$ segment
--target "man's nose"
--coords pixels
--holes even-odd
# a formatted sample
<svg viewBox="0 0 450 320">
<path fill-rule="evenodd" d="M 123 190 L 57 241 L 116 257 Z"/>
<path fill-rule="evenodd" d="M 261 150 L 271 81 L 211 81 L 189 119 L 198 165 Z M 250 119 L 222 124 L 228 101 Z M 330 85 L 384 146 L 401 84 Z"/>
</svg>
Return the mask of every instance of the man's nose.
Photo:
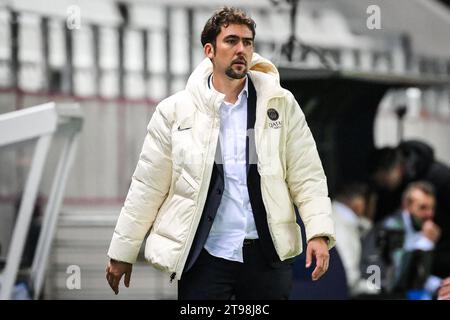
<svg viewBox="0 0 450 320">
<path fill-rule="evenodd" d="M 244 50 L 244 46 L 243 41 L 239 41 L 236 46 L 236 52 L 239 53 L 243 52 Z"/>
</svg>

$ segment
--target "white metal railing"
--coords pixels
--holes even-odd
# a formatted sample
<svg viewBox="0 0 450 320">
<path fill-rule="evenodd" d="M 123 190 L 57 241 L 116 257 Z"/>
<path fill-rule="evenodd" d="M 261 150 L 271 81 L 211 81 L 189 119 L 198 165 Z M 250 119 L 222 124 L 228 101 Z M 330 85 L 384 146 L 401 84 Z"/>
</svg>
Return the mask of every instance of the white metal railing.
<svg viewBox="0 0 450 320">
<path fill-rule="evenodd" d="M 26 241 L 35 202 L 49 149 L 53 138 L 56 132 L 64 137 L 64 143 L 54 175 L 46 209 L 44 215 L 38 242 L 29 276 L 29 282 L 35 299 L 39 297 L 45 276 L 45 272 L 58 217 L 69 172 L 75 154 L 83 119 L 79 105 L 57 106 L 52 102 L 0 115 L 0 147 L 33 139 L 37 139 L 32 162 L 25 186 L 13 232 L 5 266 L 0 275 L 0 299 L 10 299 L 12 294 L 19 269 L 24 247 Z"/>
</svg>

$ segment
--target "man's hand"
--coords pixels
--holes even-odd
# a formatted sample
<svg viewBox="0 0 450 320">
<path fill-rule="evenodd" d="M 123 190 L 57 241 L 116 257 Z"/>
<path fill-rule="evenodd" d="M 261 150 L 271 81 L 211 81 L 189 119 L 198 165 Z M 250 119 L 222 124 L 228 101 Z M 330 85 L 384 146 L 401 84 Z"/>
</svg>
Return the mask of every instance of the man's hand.
<svg viewBox="0 0 450 320">
<path fill-rule="evenodd" d="M 316 267 L 312 274 L 312 280 L 315 281 L 319 279 L 328 269 L 329 263 L 329 255 L 327 242 L 327 238 L 323 237 L 317 237 L 312 239 L 308 242 L 306 256 L 306 268 L 310 268 L 312 261 L 312 257 L 314 256 L 316 260 Z"/>
<path fill-rule="evenodd" d="M 437 243 L 439 239 L 441 234 L 441 230 L 438 225 L 436 225 L 433 221 L 429 220 L 428 220 L 426 221 L 425 221 L 422 227 L 422 232 L 425 236 L 427 238 L 436 244 Z"/>
<path fill-rule="evenodd" d="M 130 287 L 129 286 L 132 270 L 132 264 L 111 259 L 110 260 L 106 268 L 106 278 L 110 286 L 117 296 L 119 292 L 119 284 L 123 274 L 125 274 L 124 283 L 126 287 Z"/>
</svg>

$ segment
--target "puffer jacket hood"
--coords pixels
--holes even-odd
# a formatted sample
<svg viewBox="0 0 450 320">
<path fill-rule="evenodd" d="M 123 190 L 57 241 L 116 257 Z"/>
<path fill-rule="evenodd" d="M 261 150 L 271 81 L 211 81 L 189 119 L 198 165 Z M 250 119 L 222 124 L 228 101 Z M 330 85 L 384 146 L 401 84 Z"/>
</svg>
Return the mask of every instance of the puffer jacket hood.
<svg viewBox="0 0 450 320">
<path fill-rule="evenodd" d="M 409 181 L 417 180 L 423 178 L 426 174 L 434 161 L 434 152 L 431 146 L 421 141 L 415 140 L 411 140 L 400 143 L 399 147 L 405 159 L 406 171 L 406 180 Z"/>
<path fill-rule="evenodd" d="M 190 76 L 187 82 L 186 89 L 194 98 L 194 100 L 203 102 L 198 104 L 198 108 L 207 113 L 212 112 L 208 108 L 216 98 L 224 98 L 223 94 L 209 88 L 208 83 L 208 77 L 213 73 L 213 64 L 209 58 L 205 58 L 195 69 Z M 281 92 L 280 79 L 279 72 L 273 63 L 254 52 L 249 69 L 249 74 L 253 81 L 257 87 L 265 87 L 270 88 L 269 92 L 274 93 L 274 90 Z M 252 73 L 258 73 L 258 77 L 252 77 Z M 268 91 L 262 88 L 261 92 L 266 92 Z"/>
</svg>

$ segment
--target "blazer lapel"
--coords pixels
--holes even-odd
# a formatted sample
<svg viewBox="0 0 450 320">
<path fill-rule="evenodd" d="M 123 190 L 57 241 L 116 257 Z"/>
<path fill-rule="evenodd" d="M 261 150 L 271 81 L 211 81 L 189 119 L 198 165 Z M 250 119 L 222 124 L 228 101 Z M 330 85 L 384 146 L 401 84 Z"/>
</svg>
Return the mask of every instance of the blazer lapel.
<svg viewBox="0 0 450 320">
<path fill-rule="evenodd" d="M 224 177 L 223 166 L 222 154 L 221 152 L 220 139 L 218 138 L 217 146 L 216 151 L 214 164 L 216 167 L 219 173 L 219 175 L 222 179 L 222 181 Z"/>
<path fill-rule="evenodd" d="M 249 172 L 250 164 L 257 164 L 257 157 L 255 143 L 254 125 L 256 120 L 256 91 L 254 86 L 249 76 L 248 78 L 248 90 L 249 92 L 247 102 L 247 126 L 246 149 L 246 166 L 247 176 Z M 223 168 L 221 148 L 220 143 L 220 139 L 218 139 L 217 147 L 216 152 L 214 164 L 219 172 L 219 176 L 223 179 L 224 175 Z"/>
<path fill-rule="evenodd" d="M 257 157 L 255 143 L 255 136 L 254 127 L 256 119 L 256 91 L 254 86 L 249 76 L 248 78 L 248 91 L 249 93 L 247 103 L 247 126 L 246 149 L 246 164 L 247 174 L 248 176 L 250 165 L 257 163 Z"/>
</svg>

